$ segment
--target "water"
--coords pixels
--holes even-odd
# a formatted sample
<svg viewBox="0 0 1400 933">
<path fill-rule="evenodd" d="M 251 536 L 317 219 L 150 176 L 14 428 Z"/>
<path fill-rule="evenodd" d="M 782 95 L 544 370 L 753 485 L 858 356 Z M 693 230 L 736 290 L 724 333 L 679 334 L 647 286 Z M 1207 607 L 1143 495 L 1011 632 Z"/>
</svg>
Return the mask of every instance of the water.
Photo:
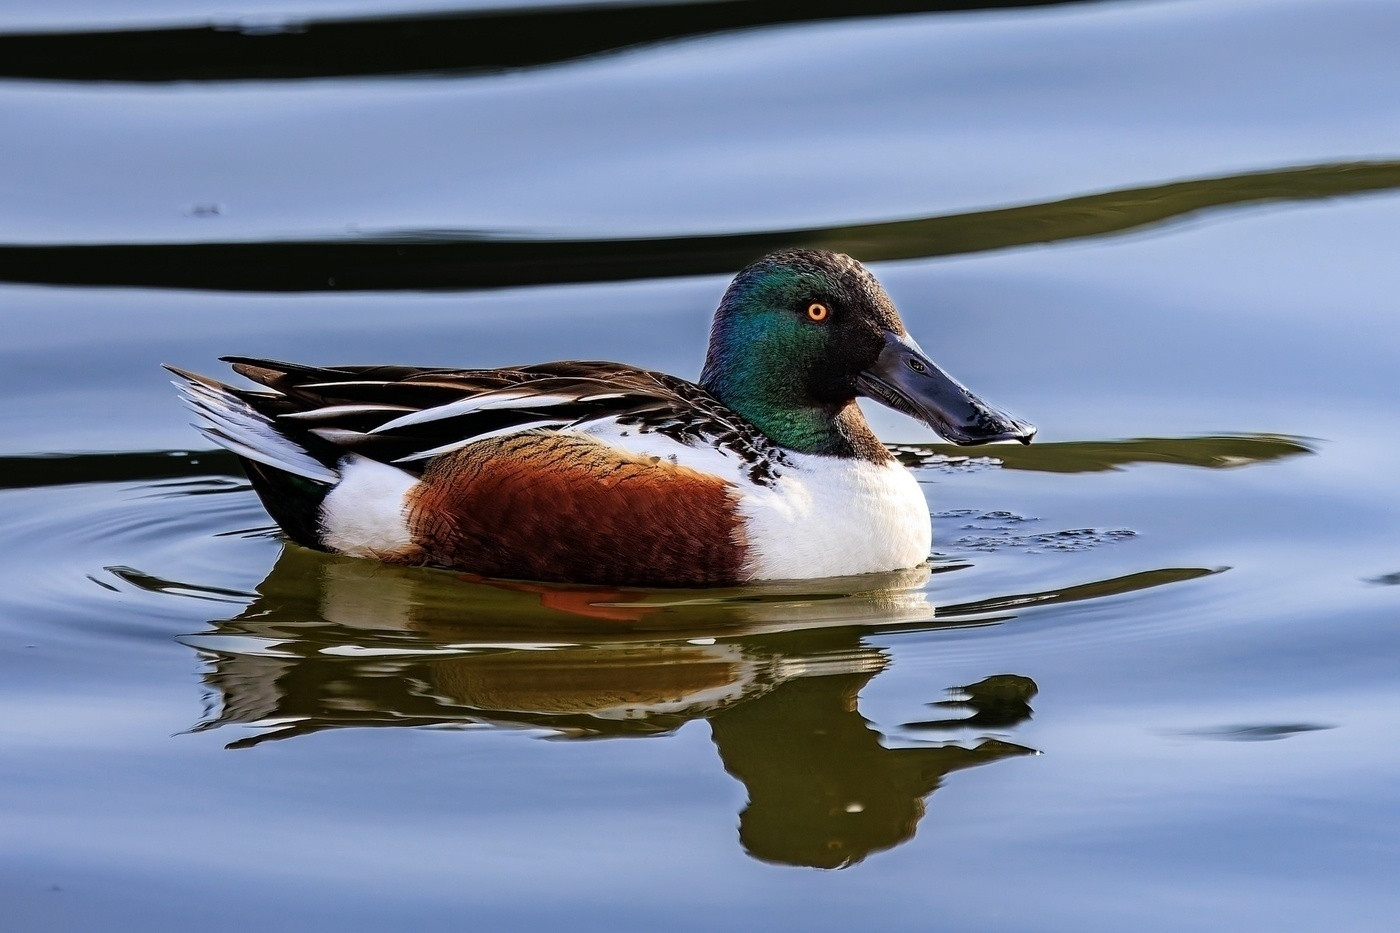
<svg viewBox="0 0 1400 933">
<path fill-rule="evenodd" d="M 800 15 L 762 3 L 469 19 L 467 4 L 424 14 L 438 38 L 500 28 L 492 43 L 406 40 L 422 7 L 392 2 L 15 3 L 0 20 L 0 302 L 7 326 L 0 344 L 0 894 L 3 930 L 300 928 L 669 929 L 1227 930 L 1390 930 L 1396 917 L 1397 719 L 1396 395 L 1400 126 L 1400 9 L 1382 0 L 879 5 Z M 219 372 L 218 355 L 483 366 L 557 358 L 613 358 L 693 376 L 726 275 L 763 249 L 795 243 L 838 247 L 870 261 L 926 350 L 969 385 L 1041 426 L 1034 446 L 952 450 L 895 413 L 870 411 L 878 430 L 917 471 L 935 519 L 930 565 L 887 576 L 709 591 L 616 591 L 494 584 L 313 554 L 281 543 L 228 455 L 202 449 L 157 364 Z"/>
</svg>

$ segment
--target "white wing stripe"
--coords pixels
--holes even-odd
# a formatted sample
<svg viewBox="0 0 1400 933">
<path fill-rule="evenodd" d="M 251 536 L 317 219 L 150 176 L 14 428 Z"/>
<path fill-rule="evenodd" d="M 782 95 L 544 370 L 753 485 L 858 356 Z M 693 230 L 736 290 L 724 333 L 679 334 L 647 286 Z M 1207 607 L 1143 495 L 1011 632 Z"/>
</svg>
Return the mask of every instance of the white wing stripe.
<svg viewBox="0 0 1400 933">
<path fill-rule="evenodd" d="M 295 420 L 314 420 L 318 418 L 350 414 L 401 412 L 411 412 L 415 410 L 407 406 L 384 404 L 345 404 L 341 405 L 332 405 L 319 408 L 279 415 L 278 419 Z"/>
<path fill-rule="evenodd" d="M 567 426 L 571 423 L 564 419 L 535 421 L 507 427 L 477 435 L 428 450 L 396 459 L 393 463 L 404 463 L 426 459 L 463 448 L 484 440 L 546 428 L 559 429 Z"/>
<path fill-rule="evenodd" d="M 527 401 L 517 407 L 526 408 L 545 407 L 577 401 L 574 395 L 537 395 L 515 391 L 503 393 L 486 393 L 431 408 L 419 410 L 391 420 L 375 428 L 372 433 L 380 433 L 432 421 L 452 418 L 478 411 L 516 407 L 516 402 Z"/>
</svg>

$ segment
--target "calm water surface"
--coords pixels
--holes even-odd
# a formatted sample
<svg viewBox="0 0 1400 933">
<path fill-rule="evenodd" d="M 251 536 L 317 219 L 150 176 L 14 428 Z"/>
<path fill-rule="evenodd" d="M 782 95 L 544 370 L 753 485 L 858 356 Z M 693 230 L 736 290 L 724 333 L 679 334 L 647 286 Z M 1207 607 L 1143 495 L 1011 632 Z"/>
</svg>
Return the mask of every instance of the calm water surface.
<svg viewBox="0 0 1400 933">
<path fill-rule="evenodd" d="M 9 2 L 0 23 L 0 711 L 0 930 L 530 929 L 1257 930 L 1394 930 L 1400 857 L 1400 491 L 1396 477 L 1400 274 L 1400 7 L 1386 0 L 1121 0 L 1092 3 L 672 4 L 531 9 L 368 0 Z M 925 348 L 973 388 L 1042 426 L 1036 446 L 956 450 L 886 410 L 871 418 L 924 484 L 936 532 L 929 565 L 900 574 L 708 591 L 603 590 L 478 581 L 315 554 L 280 541 L 229 455 L 203 449 L 156 364 L 166 361 L 213 373 L 230 352 L 311 361 L 491 366 L 554 358 L 613 358 L 695 376 L 713 307 L 734 269 L 768 249 L 792 243 L 840 248 L 872 263 Z"/>
</svg>

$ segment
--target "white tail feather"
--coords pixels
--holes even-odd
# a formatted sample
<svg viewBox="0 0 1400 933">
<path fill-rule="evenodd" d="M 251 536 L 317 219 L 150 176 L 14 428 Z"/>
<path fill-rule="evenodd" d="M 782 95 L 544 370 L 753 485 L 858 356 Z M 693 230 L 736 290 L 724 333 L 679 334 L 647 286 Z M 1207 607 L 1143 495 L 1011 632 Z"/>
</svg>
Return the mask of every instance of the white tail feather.
<svg viewBox="0 0 1400 933">
<path fill-rule="evenodd" d="M 334 484 L 341 479 L 337 472 L 314 458 L 295 442 L 280 432 L 272 422 L 235 396 L 212 385 L 191 380 L 174 381 L 188 407 L 206 423 L 195 425 L 205 436 L 221 446 L 239 455 L 275 468 L 319 482 Z"/>
</svg>

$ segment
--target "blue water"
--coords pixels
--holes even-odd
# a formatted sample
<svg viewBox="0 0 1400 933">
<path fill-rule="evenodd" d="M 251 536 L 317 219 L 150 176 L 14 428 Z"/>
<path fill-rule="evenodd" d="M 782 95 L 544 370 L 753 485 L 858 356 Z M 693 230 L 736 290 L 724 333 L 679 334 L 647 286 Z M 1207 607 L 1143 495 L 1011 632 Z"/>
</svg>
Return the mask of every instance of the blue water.
<svg viewBox="0 0 1400 933">
<path fill-rule="evenodd" d="M 572 929 L 1391 930 L 1397 913 L 1400 609 L 1396 484 L 1400 181 L 1400 7 L 1383 0 L 1134 0 L 811 20 L 792 10 L 763 24 L 684 26 L 698 3 L 637 10 L 626 25 L 656 34 L 628 42 L 602 7 L 564 28 L 541 12 L 515 37 L 430 58 L 391 19 L 423 8 L 384 0 L 229 4 L 11 0 L 0 27 L 0 749 L 0 929 Z M 230 458 L 204 449 L 157 364 L 219 373 L 218 355 L 483 367 L 557 358 L 615 359 L 695 377 L 714 304 L 745 253 L 787 243 L 831 246 L 870 261 L 924 348 L 969 386 L 1041 427 L 1031 448 L 904 448 L 928 496 L 936 535 L 930 566 L 906 575 L 684 593 L 503 587 L 314 554 L 281 542 Z M 934 436 L 893 412 L 869 410 L 885 441 L 927 446 Z M 186 55 L 212 21 L 230 35 L 297 40 Z M 340 45 L 328 23 L 353 18 L 378 45 Z M 430 11 L 440 35 L 458 27 L 464 4 Z"/>
</svg>

